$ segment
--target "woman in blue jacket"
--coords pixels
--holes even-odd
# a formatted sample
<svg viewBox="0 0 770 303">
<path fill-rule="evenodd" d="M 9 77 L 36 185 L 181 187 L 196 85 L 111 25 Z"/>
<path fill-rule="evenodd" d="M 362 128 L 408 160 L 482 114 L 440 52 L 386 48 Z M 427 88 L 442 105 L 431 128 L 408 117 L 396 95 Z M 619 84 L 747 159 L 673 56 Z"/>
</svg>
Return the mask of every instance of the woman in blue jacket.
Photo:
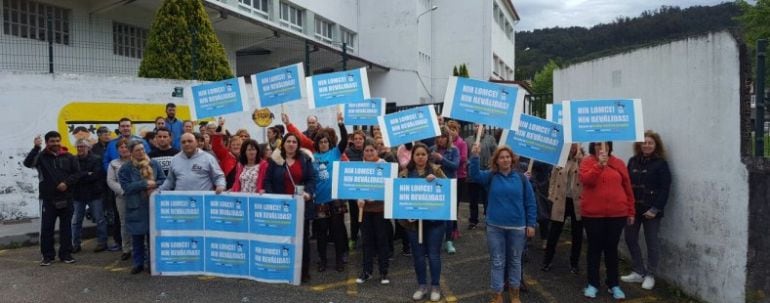
<svg viewBox="0 0 770 303">
<path fill-rule="evenodd" d="M 502 295 L 505 273 L 507 269 L 511 302 L 520 303 L 519 290 L 521 280 L 522 256 L 525 246 L 526 238 L 534 236 L 537 217 L 537 206 L 533 189 L 525 176 L 514 170 L 519 158 L 508 146 L 502 146 L 497 149 L 490 160 L 490 170 L 480 170 L 479 145 L 475 144 L 471 150 L 470 171 L 471 177 L 486 188 L 488 193 L 487 230 L 487 241 L 489 249 L 491 272 L 491 288 L 495 294 L 491 302 L 502 303 L 504 299 Z"/>
<path fill-rule="evenodd" d="M 309 282 L 310 278 L 309 271 L 310 256 L 309 229 L 310 222 L 315 216 L 315 208 L 313 203 L 317 174 L 312 164 L 313 158 L 310 152 L 299 148 L 299 139 L 295 134 L 289 133 L 283 137 L 280 149 L 274 151 L 269 161 L 264 181 L 264 189 L 266 193 L 287 194 L 301 194 L 305 202 L 305 213 L 303 233 L 303 243 L 302 247 L 303 251 L 302 270 L 302 282 Z M 296 186 L 303 186 L 303 193 L 295 193 Z"/>
<path fill-rule="evenodd" d="M 460 154 L 458 148 L 454 147 L 450 137 L 450 134 L 447 128 L 442 128 L 440 136 L 436 137 L 435 141 L 435 145 L 431 147 L 431 158 L 433 163 L 440 166 L 447 178 L 456 178 L 458 169 L 460 164 Z M 453 244 L 452 233 L 454 229 L 454 221 L 446 221 L 445 240 L 445 248 L 448 254 L 452 254 L 456 253 L 456 249 Z"/>
<path fill-rule="evenodd" d="M 118 173 L 118 178 L 124 193 L 125 205 L 125 226 L 132 238 L 132 247 L 133 267 L 130 274 L 138 274 L 144 270 L 145 254 L 145 240 L 149 240 L 149 198 L 152 192 L 164 182 L 165 176 L 160 166 L 156 161 L 149 159 L 145 152 L 143 141 L 132 140 L 127 145 L 131 155 L 130 160 L 121 167 Z"/>
</svg>

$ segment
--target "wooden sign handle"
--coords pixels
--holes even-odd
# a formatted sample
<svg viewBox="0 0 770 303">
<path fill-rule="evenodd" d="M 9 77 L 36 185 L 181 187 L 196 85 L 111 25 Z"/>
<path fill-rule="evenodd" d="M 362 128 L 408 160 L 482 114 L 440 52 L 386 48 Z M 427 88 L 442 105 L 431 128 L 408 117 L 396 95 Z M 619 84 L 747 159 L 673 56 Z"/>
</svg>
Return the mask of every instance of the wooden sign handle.
<svg viewBox="0 0 770 303">
<path fill-rule="evenodd" d="M 418 243 L 421 244 L 423 243 L 423 222 L 422 220 L 418 220 Z"/>
</svg>

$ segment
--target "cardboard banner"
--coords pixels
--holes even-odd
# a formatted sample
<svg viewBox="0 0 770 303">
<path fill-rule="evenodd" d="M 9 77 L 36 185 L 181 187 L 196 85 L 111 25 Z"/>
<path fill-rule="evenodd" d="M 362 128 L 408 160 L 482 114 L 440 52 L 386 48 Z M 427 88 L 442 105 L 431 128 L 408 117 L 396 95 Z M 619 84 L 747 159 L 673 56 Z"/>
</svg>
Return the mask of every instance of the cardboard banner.
<svg viewBox="0 0 770 303">
<path fill-rule="evenodd" d="M 361 199 L 368 200 L 383 201 L 385 197 L 385 178 L 396 178 L 398 174 L 398 163 L 356 162 L 345 162 L 335 161 L 333 164 L 332 189 L 332 199 L 337 199 L 354 200 Z"/>
<path fill-rule="evenodd" d="M 640 142 L 644 140 L 643 114 L 641 99 L 617 99 L 615 100 L 577 100 L 563 101 L 563 123 L 566 142 L 577 142 L 581 143 L 611 141 L 623 141 Z"/>
<path fill-rule="evenodd" d="M 562 104 L 546 104 L 546 120 L 557 123 L 558 124 L 562 124 L 563 116 L 563 111 L 562 113 L 563 108 Z"/>
<path fill-rule="evenodd" d="M 525 114 L 521 119 L 521 123 L 518 131 L 507 130 L 503 130 L 498 146 L 507 145 L 517 154 L 525 157 L 554 165 L 563 167 L 565 164 L 569 155 L 570 145 L 564 142 L 563 127 L 562 125 Z"/>
<path fill-rule="evenodd" d="M 191 104 L 190 111 L 192 120 L 199 120 L 205 118 L 216 117 L 229 114 L 249 111 L 246 91 L 247 87 L 244 78 L 240 77 L 193 86 L 185 94 L 188 99 L 188 103 Z"/>
<path fill-rule="evenodd" d="M 308 99 L 310 109 L 335 105 L 358 102 L 371 98 L 366 67 L 358 69 L 318 75 L 305 78 L 309 90 Z"/>
<path fill-rule="evenodd" d="M 266 71 L 251 75 L 251 83 L 255 93 L 257 108 L 262 108 L 301 100 L 306 98 L 306 93 L 304 67 L 303 62 Z"/>
<path fill-rule="evenodd" d="M 378 123 L 382 132 L 383 142 L 387 147 L 394 147 L 402 144 L 438 136 L 440 135 L 440 131 L 436 114 L 432 106 L 426 105 L 378 117 Z"/>
<path fill-rule="evenodd" d="M 525 90 L 516 85 L 505 85 L 460 77 L 451 77 L 448 82 L 444 100 L 442 116 L 470 122 L 499 127 L 505 129 L 517 129 L 524 105 Z"/>
<path fill-rule="evenodd" d="M 457 220 L 457 207 L 456 203 L 457 189 L 456 179 L 436 179 L 430 182 L 423 178 L 398 178 L 394 179 L 386 179 L 385 184 L 384 217 L 388 219 L 410 219 L 433 220 Z"/>
<path fill-rule="evenodd" d="M 377 117 L 385 115 L 386 99 L 384 98 L 373 98 L 358 102 L 345 104 L 343 112 L 344 122 L 347 125 L 377 125 L 378 123 Z"/>
<path fill-rule="evenodd" d="M 302 265 L 294 260 L 302 260 L 302 243 L 304 218 L 304 202 L 300 196 L 265 194 L 225 193 L 218 195 L 209 191 L 170 191 L 152 194 L 150 204 L 150 250 L 153 254 L 151 265 L 152 275 L 211 275 L 224 277 L 241 278 L 271 283 L 285 283 L 299 285 Z"/>
</svg>

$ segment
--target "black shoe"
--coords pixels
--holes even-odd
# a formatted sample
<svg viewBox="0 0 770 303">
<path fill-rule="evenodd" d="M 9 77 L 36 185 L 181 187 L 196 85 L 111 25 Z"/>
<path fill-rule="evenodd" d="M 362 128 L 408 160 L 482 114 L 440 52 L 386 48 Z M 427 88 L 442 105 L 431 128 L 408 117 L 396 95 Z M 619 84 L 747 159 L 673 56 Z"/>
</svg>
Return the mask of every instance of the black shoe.
<svg viewBox="0 0 770 303">
<path fill-rule="evenodd" d="M 570 273 L 576 275 L 580 274 L 578 273 L 580 272 L 578 267 L 571 267 L 570 269 Z"/>
<path fill-rule="evenodd" d="M 133 275 L 141 273 L 144 269 L 143 266 L 136 266 L 135 268 L 134 266 L 130 272 Z"/>
<path fill-rule="evenodd" d="M 67 264 L 71 264 L 76 262 L 76 260 L 70 256 L 66 256 L 68 257 L 61 258 L 61 261 Z"/>
<path fill-rule="evenodd" d="M 131 253 L 130 252 L 126 252 L 122 254 L 120 259 L 123 261 L 127 260 L 131 257 Z"/>
<path fill-rule="evenodd" d="M 318 268 L 317 271 L 320 272 L 325 272 L 326 270 L 326 262 L 321 262 L 318 264 Z"/>
<path fill-rule="evenodd" d="M 107 250 L 107 249 L 106 245 L 100 245 L 96 247 L 93 251 L 95 253 L 97 253 L 102 252 Z"/>
<path fill-rule="evenodd" d="M 545 272 L 549 272 L 551 269 L 551 265 L 550 263 L 548 264 L 544 264 L 541 268 L 542 271 Z"/>
<path fill-rule="evenodd" d="M 301 283 L 306 283 L 310 282 L 311 278 L 311 277 L 308 272 L 308 274 L 302 274 L 301 279 Z"/>
<path fill-rule="evenodd" d="M 75 246 L 77 247 L 73 247 L 72 251 L 70 252 L 74 254 L 75 253 L 77 253 L 81 251 L 82 250 L 80 246 Z"/>
<path fill-rule="evenodd" d="M 40 263 L 40 266 L 48 266 L 52 265 L 53 259 L 43 258 Z"/>
<path fill-rule="evenodd" d="M 469 224 L 467 229 L 470 230 L 475 230 L 477 227 L 477 223 L 471 223 Z"/>
</svg>

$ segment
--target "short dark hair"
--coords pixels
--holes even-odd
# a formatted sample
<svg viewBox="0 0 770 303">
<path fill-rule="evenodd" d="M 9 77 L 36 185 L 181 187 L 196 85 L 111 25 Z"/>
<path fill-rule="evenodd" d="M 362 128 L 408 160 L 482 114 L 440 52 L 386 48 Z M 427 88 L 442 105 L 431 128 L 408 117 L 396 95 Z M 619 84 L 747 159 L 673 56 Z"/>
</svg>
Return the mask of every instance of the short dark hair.
<svg viewBox="0 0 770 303">
<path fill-rule="evenodd" d="M 75 134 L 79 132 L 89 132 L 89 131 L 86 127 L 82 126 L 79 126 L 73 129 L 72 133 Z"/>
<path fill-rule="evenodd" d="M 169 129 L 165 127 L 160 127 L 162 128 L 159 128 L 155 130 L 155 134 L 157 134 L 159 132 L 163 131 L 168 133 L 169 137 L 172 137 L 173 136 Z"/>
<path fill-rule="evenodd" d="M 110 132 L 109 128 L 105 126 L 102 126 L 97 129 L 97 134 L 109 133 Z"/>
<path fill-rule="evenodd" d="M 131 119 L 127 117 L 124 117 L 120 119 L 118 123 L 127 122 L 125 121 L 132 123 L 132 120 Z"/>
<path fill-rule="evenodd" d="M 167 109 L 170 108 L 176 108 L 176 105 L 173 103 L 167 103 L 165 108 Z"/>
<path fill-rule="evenodd" d="M 53 138 L 61 138 L 61 134 L 55 131 L 50 131 L 45 134 L 44 138 L 46 142 L 50 139 Z"/>
<path fill-rule="evenodd" d="M 597 156 L 597 144 L 600 148 L 602 142 L 591 142 L 589 145 L 589 154 L 594 155 L 592 156 Z M 613 146 L 612 141 L 606 141 L 606 146 L 607 144 L 608 151 L 607 155 L 609 156 L 611 155 L 613 150 Z"/>
</svg>

